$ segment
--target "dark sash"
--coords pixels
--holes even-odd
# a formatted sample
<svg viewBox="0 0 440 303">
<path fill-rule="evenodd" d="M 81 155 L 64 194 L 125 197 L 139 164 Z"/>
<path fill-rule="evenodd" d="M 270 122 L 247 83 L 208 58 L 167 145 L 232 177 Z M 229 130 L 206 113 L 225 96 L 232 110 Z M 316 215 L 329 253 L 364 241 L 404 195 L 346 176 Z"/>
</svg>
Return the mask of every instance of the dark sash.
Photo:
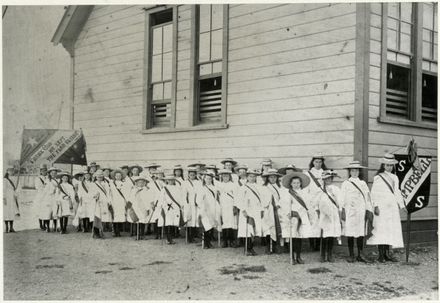
<svg viewBox="0 0 440 303">
<path fill-rule="evenodd" d="M 275 190 L 277 194 L 279 199 L 280 199 L 280 195 L 279 192 L 273 184 L 270 185 L 275 189 Z"/>
<path fill-rule="evenodd" d="M 180 185 L 181 185 L 181 183 L 176 177 L 175 181 Z"/>
<path fill-rule="evenodd" d="M 212 191 L 209 187 L 205 185 L 205 186 L 211 193 L 216 200 L 216 193 L 215 195 L 214 191 Z"/>
<path fill-rule="evenodd" d="M 226 194 L 231 198 L 234 199 L 233 195 L 232 195 L 229 193 Z"/>
<path fill-rule="evenodd" d="M 104 188 L 102 188 L 98 183 L 97 184 L 95 180 L 95 184 L 99 187 L 97 188 L 101 189 L 101 190 L 107 197 L 107 193 Z"/>
<path fill-rule="evenodd" d="M 289 193 L 295 198 L 302 207 L 306 209 L 307 212 L 308 210 L 308 209 L 305 202 L 304 201 L 294 190 L 290 189 L 289 188 Z"/>
<path fill-rule="evenodd" d="M 239 178 L 238 180 L 239 186 L 243 186 L 243 184 L 240 180 Z"/>
<path fill-rule="evenodd" d="M 123 194 L 119 188 L 117 186 L 115 182 L 115 180 L 113 180 L 114 185 L 117 190 L 123 199 L 126 200 Z"/>
<path fill-rule="evenodd" d="M 88 192 L 88 190 L 86 186 L 84 181 L 81 182 L 83 189 L 84 189 L 87 194 Z"/>
<path fill-rule="evenodd" d="M 179 209 L 181 208 L 180 204 L 177 202 L 171 194 L 169 190 L 168 190 L 166 186 L 165 185 L 164 189 L 167 194 L 174 203 L 178 205 Z"/>
<path fill-rule="evenodd" d="M 131 177 L 129 175 L 128 177 L 132 183 L 134 186 L 135 184 Z"/>
<path fill-rule="evenodd" d="M 308 171 L 311 178 L 313 180 L 317 187 L 322 189 L 321 184 L 319 182 L 310 170 Z"/>
<path fill-rule="evenodd" d="M 366 201 L 365 195 L 364 194 L 360 188 L 353 182 L 349 180 L 350 183 L 354 185 L 354 186 L 362 195 L 365 201 Z"/>
<path fill-rule="evenodd" d="M 40 176 L 39 178 L 40 180 L 43 184 L 44 186 L 45 182 L 44 179 L 43 180 Z"/>
<path fill-rule="evenodd" d="M 324 192 L 330 200 L 336 207 L 337 208 L 339 208 L 335 200 L 330 195 L 325 188 L 324 186 L 323 190 Z"/>
<path fill-rule="evenodd" d="M 69 197 L 69 196 L 64 190 L 60 182 L 58 185 L 59 190 L 65 195 L 66 198 L 66 196 Z"/>
<path fill-rule="evenodd" d="M 167 194 L 174 203 L 177 204 L 179 208 L 180 214 L 179 226 L 182 226 L 186 224 L 186 223 L 183 218 L 183 216 L 182 209 L 180 205 L 174 198 L 171 194 L 169 190 L 168 190 L 166 186 L 164 186 L 164 189 Z M 163 211 L 163 207 L 162 210 L 163 215 L 164 215 Z M 164 223 L 165 221 L 165 215 L 164 217 Z"/>
<path fill-rule="evenodd" d="M 16 191 L 16 187 L 14 183 L 12 182 L 13 181 L 8 178 L 10 177 L 6 177 L 6 178 L 13 188 L 15 192 Z"/>
<path fill-rule="evenodd" d="M 261 201 L 259 195 L 250 187 L 246 184 L 245 186 L 251 190 L 258 199 L 261 204 Z"/>
<path fill-rule="evenodd" d="M 161 190 L 161 189 L 157 183 L 156 180 L 153 180 L 154 183 L 159 191 Z"/>
<path fill-rule="evenodd" d="M 188 181 L 191 185 L 193 188 L 194 186 L 190 179 L 188 179 Z"/>
<path fill-rule="evenodd" d="M 382 178 L 382 179 L 388 187 L 392 193 L 393 195 L 394 193 L 394 191 L 392 187 L 386 179 L 380 174 L 378 176 Z"/>
</svg>

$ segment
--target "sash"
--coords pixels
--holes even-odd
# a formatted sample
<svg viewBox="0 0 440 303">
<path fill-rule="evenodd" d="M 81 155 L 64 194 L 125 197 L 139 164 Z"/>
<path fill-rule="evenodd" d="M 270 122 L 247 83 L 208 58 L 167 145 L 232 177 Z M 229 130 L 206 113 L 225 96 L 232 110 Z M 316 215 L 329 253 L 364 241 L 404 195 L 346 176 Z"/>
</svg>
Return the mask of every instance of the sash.
<svg viewBox="0 0 440 303">
<path fill-rule="evenodd" d="M 88 192 L 87 186 L 86 186 L 84 181 L 81 182 L 83 189 L 84 189 L 87 194 Z"/>
<path fill-rule="evenodd" d="M 167 194 L 174 203 L 178 205 L 179 209 L 181 208 L 180 204 L 176 201 L 169 191 L 165 185 L 164 189 Z"/>
<path fill-rule="evenodd" d="M 258 199 L 261 204 L 261 200 L 258 194 L 250 187 L 246 184 L 245 186 L 251 190 Z"/>
<path fill-rule="evenodd" d="M 243 186 L 243 184 L 240 180 L 239 178 L 238 180 L 239 186 Z"/>
<path fill-rule="evenodd" d="M 134 187 L 135 184 L 131 177 L 129 175 L 128 177 L 132 183 Z"/>
<path fill-rule="evenodd" d="M 157 183 L 156 180 L 153 180 L 154 183 L 159 191 L 161 190 L 161 189 Z"/>
<path fill-rule="evenodd" d="M 102 188 L 97 182 L 96 184 L 96 180 L 95 183 L 102 192 L 107 196 L 107 193 L 104 188 Z"/>
<path fill-rule="evenodd" d="M 45 185 L 46 184 L 44 180 L 45 179 L 42 179 L 39 175 L 39 178 L 43 185 Z"/>
<path fill-rule="evenodd" d="M 190 179 L 188 179 L 188 181 L 191 185 L 193 188 L 194 186 Z"/>
<path fill-rule="evenodd" d="M 164 188 L 164 189 L 167 194 L 174 203 L 178 205 L 180 213 L 179 224 L 179 226 L 182 226 L 186 224 L 186 223 L 183 218 L 183 216 L 182 209 L 180 205 L 174 198 L 169 191 L 165 185 Z M 164 219 L 164 223 L 165 221 L 165 217 L 163 213 L 163 215 Z M 162 212 L 163 212 L 163 208 L 162 207 Z"/>
<path fill-rule="evenodd" d="M 308 172 L 311 178 L 314 182 L 318 188 L 322 189 L 321 184 L 319 182 L 310 170 Z"/>
<path fill-rule="evenodd" d="M 181 183 L 176 177 L 175 181 L 180 185 L 181 185 Z"/>
<path fill-rule="evenodd" d="M 366 201 L 365 195 L 364 194 L 360 188 L 352 181 L 348 181 L 352 184 L 353 184 L 353 185 L 362 195 L 365 201 Z"/>
<path fill-rule="evenodd" d="M 6 177 L 6 178 L 13 188 L 15 192 L 16 191 L 16 187 L 14 183 L 12 182 L 13 181 L 8 178 L 10 177 Z"/>
<path fill-rule="evenodd" d="M 279 192 L 273 184 L 270 185 L 273 187 L 273 190 L 274 188 L 278 196 L 278 199 L 280 199 L 280 195 Z"/>
<path fill-rule="evenodd" d="M 339 208 L 335 200 L 330 195 L 325 188 L 324 186 L 323 190 L 332 203 L 337 207 L 335 208 Z"/>
<path fill-rule="evenodd" d="M 304 201 L 294 190 L 290 189 L 289 188 L 289 193 L 295 198 L 302 207 L 306 209 L 307 212 L 308 210 L 308 209 L 305 202 Z"/>
<path fill-rule="evenodd" d="M 60 182 L 58 185 L 59 190 L 66 196 L 64 197 L 69 197 L 69 196 L 64 190 Z"/>
<path fill-rule="evenodd" d="M 234 199 L 233 195 L 229 194 L 231 193 L 225 193 L 232 199 Z"/>
<path fill-rule="evenodd" d="M 125 202 L 126 200 L 123 194 L 119 188 L 117 186 L 115 182 L 115 180 L 113 180 L 114 185 L 117 190 L 121 196 L 124 200 Z"/>
<path fill-rule="evenodd" d="M 392 193 L 393 195 L 394 193 L 394 191 L 392 187 L 386 179 L 380 174 L 378 176 L 382 178 L 382 179 L 388 187 Z"/>
</svg>

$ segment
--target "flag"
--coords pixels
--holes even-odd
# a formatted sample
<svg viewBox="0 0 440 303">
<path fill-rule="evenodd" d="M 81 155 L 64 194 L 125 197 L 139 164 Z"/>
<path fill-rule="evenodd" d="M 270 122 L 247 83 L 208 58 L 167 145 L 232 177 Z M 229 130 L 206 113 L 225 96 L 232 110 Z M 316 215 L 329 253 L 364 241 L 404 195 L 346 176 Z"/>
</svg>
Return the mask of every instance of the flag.
<svg viewBox="0 0 440 303">
<path fill-rule="evenodd" d="M 22 148 L 20 160 L 20 167 L 35 167 L 41 164 L 48 164 L 57 163 L 70 164 L 87 165 L 86 152 L 86 144 L 85 139 L 81 130 L 40 129 L 26 129 L 23 131 L 22 144 Z"/>
<path fill-rule="evenodd" d="M 425 156 L 417 155 L 418 166 L 413 165 L 415 161 L 414 154 L 410 155 L 406 154 L 395 154 L 395 157 L 398 162 L 396 170 L 396 174 L 399 180 L 399 186 L 408 214 L 422 209 L 427 206 L 429 202 L 430 190 L 431 170 L 432 156 Z"/>
</svg>

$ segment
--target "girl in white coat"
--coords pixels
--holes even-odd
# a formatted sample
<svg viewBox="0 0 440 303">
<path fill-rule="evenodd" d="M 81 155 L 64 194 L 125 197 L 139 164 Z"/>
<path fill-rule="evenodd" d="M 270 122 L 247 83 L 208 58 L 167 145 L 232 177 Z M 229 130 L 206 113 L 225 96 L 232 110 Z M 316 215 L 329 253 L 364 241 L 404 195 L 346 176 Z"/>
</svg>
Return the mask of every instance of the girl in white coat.
<svg viewBox="0 0 440 303">
<path fill-rule="evenodd" d="M 323 172 L 322 178 L 325 190 L 318 196 L 319 202 L 318 201 L 319 217 L 319 225 L 322 234 L 321 255 L 321 262 L 334 262 L 333 253 L 333 246 L 335 239 L 341 237 L 341 229 L 342 231 L 340 216 L 340 189 L 336 186 L 332 184 L 334 178 L 338 175 L 330 170 Z"/>
<path fill-rule="evenodd" d="M 360 161 L 352 161 L 346 168 L 349 173 L 349 179 L 343 182 L 341 188 L 341 205 L 342 211 L 341 218 L 343 221 L 343 234 L 347 237 L 349 252 L 349 257 L 348 262 L 352 263 L 356 260 L 360 262 L 367 262 L 363 254 L 363 247 L 364 237 L 368 234 L 366 230 L 371 219 L 372 215 L 372 207 L 369 189 L 365 181 L 364 181 L 359 178 L 360 170 L 361 169 L 366 167 L 360 165 Z M 354 255 L 354 242 L 356 238 L 357 250 L 358 254 L 355 260 Z"/>
<path fill-rule="evenodd" d="M 41 210 L 44 209 L 44 203 L 46 202 L 42 201 L 42 199 L 44 197 L 44 193 L 45 187 L 47 184 L 49 180 L 48 181 L 47 170 L 47 166 L 48 165 L 44 164 L 40 166 L 40 174 L 39 176 L 35 178 L 35 187 L 37 192 L 34 201 L 34 205 L 38 207 L 40 229 L 44 231 L 45 230 L 44 221 L 43 216 L 44 218 L 44 214 L 41 214 Z"/>
<path fill-rule="evenodd" d="M 81 211 L 80 218 L 82 218 L 83 224 L 83 228 L 84 226 L 83 232 L 88 232 L 92 229 L 92 225 L 94 217 L 95 204 L 96 202 L 92 195 L 94 195 L 93 190 L 92 176 L 87 170 L 84 174 L 84 178 L 78 186 L 78 196 L 80 201 L 80 205 Z"/>
<path fill-rule="evenodd" d="M 311 226 L 309 216 L 309 208 L 311 207 L 307 193 L 306 187 L 310 184 L 310 179 L 306 174 L 299 172 L 295 172 L 287 175 L 282 178 L 282 184 L 285 189 L 282 191 L 279 203 L 279 213 L 282 232 L 282 236 L 292 245 L 292 264 L 305 264 L 301 257 L 302 243 L 302 239 L 310 237 Z M 293 242 L 289 242 L 291 238 Z"/>
<path fill-rule="evenodd" d="M 253 248 L 254 240 L 255 237 L 262 237 L 262 220 L 264 212 L 261 200 L 261 187 L 256 183 L 257 177 L 262 173 L 258 170 L 248 170 L 247 175 L 247 184 L 243 185 L 243 193 L 241 199 L 237 202 L 237 206 L 240 210 L 238 228 L 238 237 L 247 239 L 247 250 L 246 255 L 254 256 L 256 253 Z"/>
<path fill-rule="evenodd" d="M 144 239 L 145 231 L 145 225 L 149 222 L 152 212 L 153 202 L 154 204 L 152 193 L 146 185 L 148 181 L 145 177 L 137 176 L 132 178 L 135 182 L 135 186 L 132 190 L 128 198 L 131 205 L 139 220 L 136 223 L 137 236 L 137 240 L 141 240 Z"/>
<path fill-rule="evenodd" d="M 403 240 L 399 209 L 404 208 L 403 198 L 400 191 L 398 178 L 395 174 L 395 165 L 397 162 L 393 154 L 386 154 L 380 161 L 381 165 L 374 179 L 371 193 L 374 210 L 374 215 L 372 236 L 367 240 L 367 244 L 372 245 L 378 245 L 379 255 L 379 262 L 391 261 L 396 263 L 398 260 L 394 256 L 390 255 L 390 245 L 394 248 L 399 248 L 403 247 Z"/>
<path fill-rule="evenodd" d="M 215 228 L 219 232 L 221 232 L 221 209 L 219 199 L 219 194 L 217 186 L 214 185 L 213 181 L 216 175 L 211 171 L 205 173 L 202 181 L 202 185 L 198 190 L 196 199 L 198 207 L 199 218 L 200 218 L 199 224 L 202 227 L 204 244 L 203 248 L 207 249 L 212 248 L 211 240 L 213 240 L 213 231 Z"/>
<path fill-rule="evenodd" d="M 60 178 L 60 182 L 58 186 L 56 196 L 58 207 L 58 216 L 60 219 L 60 233 L 63 234 L 67 233 L 67 229 L 68 217 L 73 215 L 73 208 L 74 210 L 73 204 L 75 200 L 75 191 L 70 179 L 70 174 L 64 171 L 59 173 L 58 176 Z"/>
<path fill-rule="evenodd" d="M 48 169 L 48 182 L 45 188 L 44 194 L 42 198 L 44 205 L 42 205 L 42 209 L 40 215 L 44 219 L 44 223 L 46 230 L 46 232 L 50 232 L 50 220 L 53 219 L 54 232 L 57 231 L 57 211 L 58 207 L 56 199 L 57 198 L 56 193 L 57 195 L 58 182 L 56 179 L 57 173 L 62 170 L 52 167 Z"/>
<path fill-rule="evenodd" d="M 322 193 L 323 182 L 321 178 L 324 170 L 327 170 L 324 157 L 321 153 L 318 153 L 313 156 L 309 165 L 309 170 L 304 172 L 310 177 L 311 181 L 309 187 L 308 185 L 307 193 L 310 197 L 311 207 L 310 215 L 311 231 L 310 238 L 309 242 L 312 250 L 316 251 L 320 251 L 320 237 L 319 218 L 317 212 L 312 210 L 317 210 L 318 206 L 318 195 Z"/>
<path fill-rule="evenodd" d="M 112 221 L 113 212 L 111 204 L 112 199 L 109 185 L 104 179 L 103 170 L 99 169 L 95 172 L 94 176 L 96 180 L 93 184 L 92 191 L 96 202 L 95 206 L 94 217 L 97 218 L 96 223 L 99 223 L 99 219 L 102 224 L 107 223 L 111 223 Z M 101 224 L 95 225 L 94 223 L 94 237 L 102 238 L 103 234 L 103 230 Z"/>
<path fill-rule="evenodd" d="M 164 214 L 164 226 L 166 229 L 167 240 L 167 244 L 176 244 L 173 240 L 173 232 L 175 228 L 179 228 L 182 224 L 181 219 L 183 222 L 182 211 L 182 205 L 184 205 L 185 201 L 182 190 L 180 186 L 176 185 L 175 177 L 172 175 L 164 177 L 164 179 L 167 184 L 163 187 L 161 199 L 161 204 L 162 210 Z"/>
<path fill-rule="evenodd" d="M 188 242 L 190 243 L 194 242 L 194 238 L 197 232 L 197 228 L 199 227 L 198 218 L 198 214 L 196 198 L 197 192 L 202 184 L 200 180 L 197 179 L 197 168 L 193 167 L 188 167 L 188 178 L 183 182 L 182 187 L 186 201 L 183 207 L 183 211 L 185 219 L 188 236 Z"/>
<path fill-rule="evenodd" d="M 164 219 L 161 213 L 162 208 L 161 204 L 162 202 L 162 198 L 161 200 L 163 188 L 165 184 L 163 180 L 164 176 L 164 173 L 162 169 L 158 168 L 153 174 L 151 182 L 149 188 L 153 193 L 154 197 L 154 203 L 152 211 L 152 216 L 149 224 L 154 224 L 156 231 L 156 239 L 161 239 L 162 237 L 164 225 Z"/>
<path fill-rule="evenodd" d="M 6 174 L 4 175 L 3 186 L 3 212 L 4 220 L 6 228 L 6 233 L 14 233 L 15 231 L 13 227 L 13 222 L 16 216 L 20 216 L 20 214 L 17 197 L 16 191 L 16 187 L 15 183 L 11 180 L 10 176 L 13 174 L 14 170 L 13 168 L 8 168 Z"/>
<path fill-rule="evenodd" d="M 126 207 L 127 197 L 124 193 L 124 183 L 122 179 L 123 174 L 121 170 L 117 169 L 112 172 L 112 180 L 110 180 L 110 186 L 112 201 L 112 205 L 114 213 L 113 224 L 113 237 L 121 237 L 120 233 L 123 228 L 123 223 L 126 222 Z"/>
<path fill-rule="evenodd" d="M 234 205 L 235 195 L 238 190 L 237 184 L 232 181 L 232 171 L 230 170 L 222 169 L 218 171 L 220 176 L 220 181 L 217 185 L 219 192 L 219 200 L 221 209 L 222 229 L 223 242 L 222 247 L 235 247 L 234 235 L 238 225 L 238 213 L 237 209 Z"/>
</svg>

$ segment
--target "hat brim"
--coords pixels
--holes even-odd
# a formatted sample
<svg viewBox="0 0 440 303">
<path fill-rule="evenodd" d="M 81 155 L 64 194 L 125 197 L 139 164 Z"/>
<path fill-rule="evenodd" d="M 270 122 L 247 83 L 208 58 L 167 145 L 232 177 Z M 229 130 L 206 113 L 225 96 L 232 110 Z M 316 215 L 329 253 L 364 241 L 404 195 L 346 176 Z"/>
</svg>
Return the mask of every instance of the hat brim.
<svg viewBox="0 0 440 303">
<path fill-rule="evenodd" d="M 261 173 L 256 172 L 252 171 L 248 171 L 247 174 L 248 175 L 262 176 L 261 175 Z"/>
<path fill-rule="evenodd" d="M 143 167 L 147 169 L 152 168 L 157 168 L 162 166 L 160 165 L 147 165 L 149 166 L 145 166 Z"/>
<path fill-rule="evenodd" d="M 206 164 L 200 163 L 194 163 L 187 166 L 189 167 L 202 166 L 202 167 L 206 166 Z"/>
<path fill-rule="evenodd" d="M 283 176 L 283 175 L 277 172 L 278 173 L 269 173 L 265 174 L 267 173 L 262 174 L 263 177 L 275 176 L 279 177 Z"/>
<path fill-rule="evenodd" d="M 297 168 L 285 167 L 278 169 L 278 173 L 282 175 L 285 175 L 288 168 L 289 169 L 293 169 L 295 173 L 296 172 L 302 172 L 302 170 Z"/>
<path fill-rule="evenodd" d="M 140 177 L 135 180 L 134 179 L 135 184 L 136 182 L 142 180 L 148 183 L 148 180 L 147 179 L 143 177 Z"/>
<path fill-rule="evenodd" d="M 129 167 L 130 172 L 133 168 L 138 168 L 139 172 L 142 172 L 143 170 L 143 168 L 141 166 L 137 165 Z"/>
<path fill-rule="evenodd" d="M 60 172 L 61 172 L 61 169 L 55 168 L 50 168 L 46 171 L 49 172 L 53 171 Z M 15 169 L 13 167 L 9 167 L 8 169 Z"/>
<path fill-rule="evenodd" d="M 291 186 L 291 180 L 294 178 L 300 178 L 301 180 L 301 184 L 302 188 L 303 188 L 307 187 L 310 183 L 310 178 L 305 174 L 301 172 L 295 172 L 285 175 L 282 179 L 282 184 L 285 188 L 289 189 Z"/>
<path fill-rule="evenodd" d="M 363 166 L 359 165 L 356 165 L 352 166 L 347 166 L 343 168 L 345 169 L 367 169 L 368 167 Z"/>
<path fill-rule="evenodd" d="M 391 160 L 382 158 L 379 161 L 379 163 L 383 164 L 387 164 L 394 165 L 398 163 L 398 161 L 394 159 L 395 160 Z"/>
<path fill-rule="evenodd" d="M 232 165 L 236 165 L 238 162 L 234 160 L 222 160 L 220 163 L 224 165 L 227 161 L 228 162 L 232 163 Z"/>
</svg>

